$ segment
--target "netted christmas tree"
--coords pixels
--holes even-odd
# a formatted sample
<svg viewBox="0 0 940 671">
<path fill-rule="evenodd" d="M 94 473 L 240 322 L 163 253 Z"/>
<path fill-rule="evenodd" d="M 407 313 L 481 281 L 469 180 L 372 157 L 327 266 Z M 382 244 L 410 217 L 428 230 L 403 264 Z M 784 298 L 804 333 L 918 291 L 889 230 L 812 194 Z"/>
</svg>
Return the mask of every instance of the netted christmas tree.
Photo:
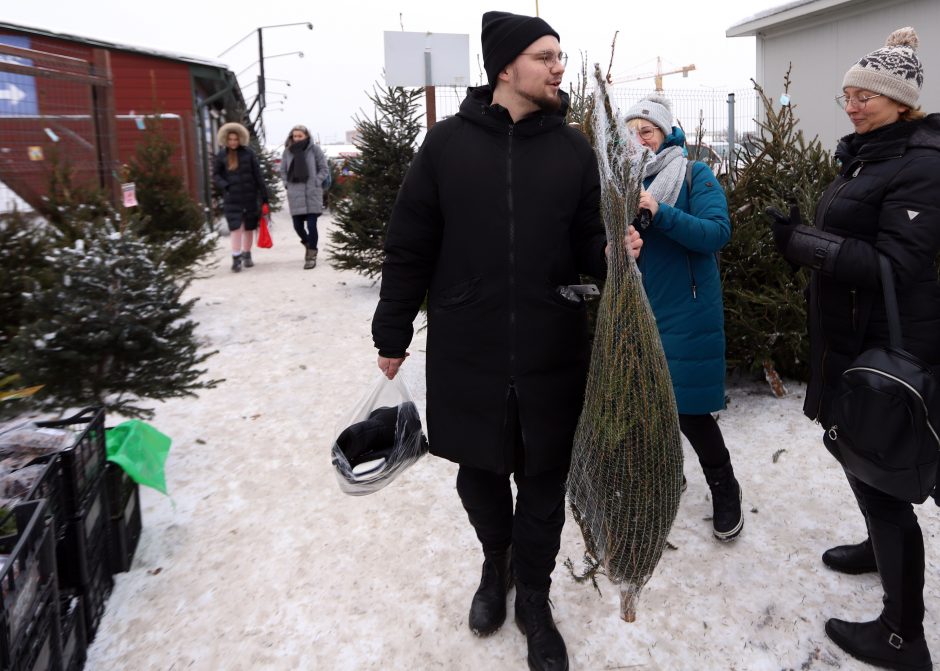
<svg viewBox="0 0 940 671">
<path fill-rule="evenodd" d="M 601 213 L 609 241 L 608 274 L 599 305 L 584 404 L 575 435 L 567 490 L 572 513 L 582 532 L 585 543 L 586 578 L 601 572 L 620 588 L 622 619 L 634 622 L 639 595 L 660 560 L 679 505 L 682 474 L 682 452 L 675 399 L 660 336 L 635 262 L 621 242 L 637 211 L 645 164 L 649 156 L 622 119 L 613 112 L 599 66 L 595 66 L 595 93 L 585 115 L 585 128 L 597 155 L 601 184 Z"/>
<path fill-rule="evenodd" d="M 189 319 L 196 299 L 182 300 L 185 284 L 178 283 L 159 260 L 155 260 L 152 244 L 141 238 L 136 214 L 125 220 L 99 196 L 91 196 L 94 206 L 73 199 L 79 192 L 59 187 L 46 203 L 46 219 L 60 234 L 48 238 L 61 243 L 44 252 L 45 274 L 42 281 L 33 281 L 19 308 L 20 324 L 1 353 L 0 370 L 19 374 L 21 386 L 43 385 L 41 391 L 30 399 L 34 407 L 59 410 L 97 404 L 130 417 L 152 417 L 153 410 L 142 405 L 146 399 L 161 400 L 182 396 L 194 396 L 197 390 L 214 387 L 219 381 L 205 379 L 201 365 L 215 352 L 202 352 L 195 334 L 196 323 Z M 20 245 L 16 236 L 10 241 L 11 249 L 0 250 L 0 256 L 7 256 Z M 32 236 L 43 233 L 38 221 L 33 221 Z"/>
<path fill-rule="evenodd" d="M 734 186 L 728 195 L 733 236 L 721 253 L 721 269 L 724 297 L 728 368 L 754 372 L 763 370 L 773 386 L 777 374 L 805 380 L 807 376 L 808 344 L 804 291 L 808 278 L 807 271 L 794 271 L 775 248 L 765 209 L 772 205 L 786 212 L 792 202 L 798 205 L 805 222 L 811 225 L 816 204 L 837 173 L 836 163 L 817 138 L 807 141 L 798 125 L 794 104 L 776 104 L 755 84 L 763 106 L 763 119 L 758 121 L 759 131 L 748 150 L 742 153 Z M 790 76 L 789 70 L 784 79 L 783 96 L 789 96 Z"/>
<path fill-rule="evenodd" d="M 135 184 L 139 216 L 133 219 L 140 228 L 139 232 L 143 239 L 153 246 L 152 252 L 162 263 L 164 270 L 182 279 L 191 278 L 203 263 L 214 255 L 217 237 L 208 224 L 204 210 L 188 193 L 182 178 L 174 166 L 174 145 L 165 135 L 162 121 L 157 117 L 147 117 L 143 137 L 127 167 L 127 179 Z"/>
<path fill-rule="evenodd" d="M 425 90 L 396 87 L 383 88 L 379 85 L 369 97 L 375 108 L 371 118 L 356 117 L 357 138 L 356 145 L 360 151 L 360 156 L 348 161 L 353 175 L 349 196 L 336 204 L 334 217 L 335 229 L 331 235 L 330 264 L 337 269 L 353 270 L 373 279 L 380 274 L 383 257 L 383 247 L 388 223 L 397 195 L 416 150 L 416 139 L 421 129 L 418 103 Z"/>
</svg>

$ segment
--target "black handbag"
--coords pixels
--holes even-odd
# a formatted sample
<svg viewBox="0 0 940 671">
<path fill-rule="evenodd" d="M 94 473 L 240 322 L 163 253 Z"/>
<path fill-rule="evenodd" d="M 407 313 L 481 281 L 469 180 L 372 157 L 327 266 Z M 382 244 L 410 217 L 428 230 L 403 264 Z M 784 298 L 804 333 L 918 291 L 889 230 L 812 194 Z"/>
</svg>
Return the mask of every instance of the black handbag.
<svg viewBox="0 0 940 671">
<path fill-rule="evenodd" d="M 940 395 L 930 366 L 903 349 L 903 343 L 897 301 L 890 264 L 886 258 L 879 255 L 882 285 L 889 330 L 889 346 L 875 347 L 862 352 L 842 374 L 830 411 L 832 425 L 827 431 L 825 445 L 848 472 L 872 487 L 904 501 L 923 503 L 935 490 L 940 459 L 940 438 L 937 431 L 940 420 Z"/>
</svg>

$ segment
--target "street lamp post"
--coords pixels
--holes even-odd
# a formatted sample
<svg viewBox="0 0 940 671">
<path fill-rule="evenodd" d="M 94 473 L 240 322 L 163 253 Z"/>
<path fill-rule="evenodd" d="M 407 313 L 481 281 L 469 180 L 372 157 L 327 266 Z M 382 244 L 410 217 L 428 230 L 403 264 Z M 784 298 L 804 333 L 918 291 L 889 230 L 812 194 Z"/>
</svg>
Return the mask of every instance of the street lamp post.
<svg viewBox="0 0 940 671">
<path fill-rule="evenodd" d="M 302 58 L 304 52 L 298 51 L 272 55 L 266 57 L 264 53 L 263 30 L 283 27 L 304 26 L 313 31 L 313 24 L 309 22 L 295 22 L 297 23 L 280 24 L 261 26 L 248 34 L 219 54 L 219 58 L 256 32 L 258 40 L 258 49 L 259 57 L 257 61 L 260 71 L 257 81 L 258 89 L 255 100 L 251 108 L 258 104 L 258 117 L 263 133 L 263 119 L 262 115 L 266 105 L 265 95 L 266 91 L 264 61 L 268 58 L 297 54 Z M 252 63 L 243 72 L 256 63 Z"/>
</svg>

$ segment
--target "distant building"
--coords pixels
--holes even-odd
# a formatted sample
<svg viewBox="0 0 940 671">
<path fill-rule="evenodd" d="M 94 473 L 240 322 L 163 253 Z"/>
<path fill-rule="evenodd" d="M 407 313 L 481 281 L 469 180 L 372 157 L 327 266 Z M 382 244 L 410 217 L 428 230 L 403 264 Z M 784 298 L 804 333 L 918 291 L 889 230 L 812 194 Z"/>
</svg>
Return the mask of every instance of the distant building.
<svg viewBox="0 0 940 671">
<path fill-rule="evenodd" d="M 211 198 L 210 159 L 216 149 L 216 130 L 229 120 L 243 121 L 245 104 L 234 74 L 222 63 L 0 22 L 0 183 L 34 208 L 48 188 L 49 163 L 53 157 L 69 164 L 76 179 L 97 184 L 111 193 L 119 193 L 120 169 L 134 154 L 142 136 L 145 116 L 160 115 L 163 132 L 176 148 L 173 163 L 193 197 L 207 204 Z"/>
<path fill-rule="evenodd" d="M 347 144 L 354 144 L 359 138 L 359 130 L 349 130 L 345 132 L 345 140 Z"/>
<path fill-rule="evenodd" d="M 886 37 L 897 28 L 913 25 L 920 39 L 918 56 L 924 66 L 925 80 L 920 100 L 921 107 L 928 112 L 940 111 L 940 0 L 798 0 L 760 13 L 729 27 L 727 37 L 756 36 L 756 79 L 772 100 L 779 100 L 788 66 L 792 63 L 790 95 L 800 127 L 808 138 L 818 135 L 825 148 L 834 149 L 838 139 L 853 130 L 844 113 L 833 99 L 842 93 L 841 86 L 844 73 L 864 55 L 884 45 Z"/>
</svg>

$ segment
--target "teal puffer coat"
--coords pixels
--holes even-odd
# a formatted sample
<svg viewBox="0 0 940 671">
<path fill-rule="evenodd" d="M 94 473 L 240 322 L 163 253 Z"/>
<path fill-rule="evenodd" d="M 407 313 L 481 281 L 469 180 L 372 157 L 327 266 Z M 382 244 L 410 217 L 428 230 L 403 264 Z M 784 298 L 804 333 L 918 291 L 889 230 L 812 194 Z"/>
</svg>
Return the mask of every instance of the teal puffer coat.
<svg viewBox="0 0 940 671">
<path fill-rule="evenodd" d="M 650 226 L 641 232 L 644 243 L 638 262 L 646 292 L 655 316 L 669 367 L 679 412 L 683 414 L 704 414 L 725 408 L 725 341 L 722 298 L 717 253 L 729 241 L 731 232 L 726 199 L 722 188 L 709 166 L 695 161 L 691 173 L 691 193 L 685 180 L 674 207 L 661 202 Z M 647 188 L 652 181 L 650 177 L 644 183 Z"/>
</svg>

